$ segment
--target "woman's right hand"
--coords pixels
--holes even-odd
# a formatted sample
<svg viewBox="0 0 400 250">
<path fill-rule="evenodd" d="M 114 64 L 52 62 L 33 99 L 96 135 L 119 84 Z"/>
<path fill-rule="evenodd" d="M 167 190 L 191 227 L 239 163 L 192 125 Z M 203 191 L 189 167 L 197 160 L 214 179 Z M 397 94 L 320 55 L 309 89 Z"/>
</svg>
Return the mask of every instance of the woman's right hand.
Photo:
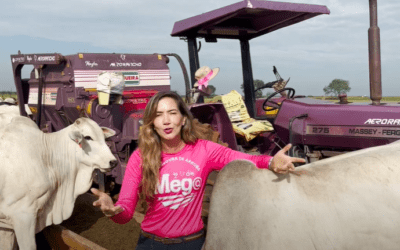
<svg viewBox="0 0 400 250">
<path fill-rule="evenodd" d="M 97 199 L 93 204 L 93 206 L 98 207 L 99 207 L 105 216 L 110 217 L 111 217 L 124 211 L 120 206 L 114 206 L 114 204 L 110 196 L 103 192 L 97 189 L 93 188 L 91 188 L 91 192 L 96 196 L 98 197 L 98 201 Z"/>
</svg>

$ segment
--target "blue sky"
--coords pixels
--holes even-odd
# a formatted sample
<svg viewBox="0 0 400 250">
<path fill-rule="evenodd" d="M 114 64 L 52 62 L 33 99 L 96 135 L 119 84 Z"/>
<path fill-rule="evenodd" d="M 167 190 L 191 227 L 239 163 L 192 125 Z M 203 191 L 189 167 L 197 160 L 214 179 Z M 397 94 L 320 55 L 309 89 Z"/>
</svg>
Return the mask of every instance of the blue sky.
<svg viewBox="0 0 400 250">
<path fill-rule="evenodd" d="M 81 52 L 152 54 L 157 53 L 177 53 L 182 57 L 189 69 L 187 44 L 178 38 L 170 36 L 174 22 L 235 3 L 241 0 L 194 0 L 190 1 L 154 0 L 141 1 L 133 0 L 80 0 L 60 1 L 38 0 L 34 1 L 22 0 L 4 1 L 0 10 L 0 90 L 14 90 L 10 56 L 20 51 L 25 54 L 32 53 L 52 53 L 56 52 L 66 55 Z M 368 42 L 369 14 L 369 0 L 285 0 L 290 2 L 326 5 L 332 14 L 318 16 L 314 18 L 251 40 L 250 45 L 254 79 L 260 79 L 266 82 L 276 80 L 271 68 L 275 65 L 283 78 L 291 78 L 289 86 L 296 89 L 296 94 L 307 95 L 323 95 L 323 88 L 336 78 L 348 80 L 352 89 L 348 95 L 369 95 Z M 384 96 L 400 96 L 400 74 L 397 74 L 400 56 L 398 46 L 400 39 L 400 1 L 378 1 L 378 24 L 381 34 L 382 86 Z M 202 38 L 202 47 L 199 55 L 201 66 L 220 67 L 220 74 L 210 82 L 217 88 L 217 94 L 224 94 L 235 88 L 239 93 L 242 82 L 240 44 L 235 40 L 218 40 L 218 44 L 206 43 Z M 184 93 L 183 77 L 177 61 L 173 58 L 169 65 L 171 72 L 171 89 Z"/>
</svg>

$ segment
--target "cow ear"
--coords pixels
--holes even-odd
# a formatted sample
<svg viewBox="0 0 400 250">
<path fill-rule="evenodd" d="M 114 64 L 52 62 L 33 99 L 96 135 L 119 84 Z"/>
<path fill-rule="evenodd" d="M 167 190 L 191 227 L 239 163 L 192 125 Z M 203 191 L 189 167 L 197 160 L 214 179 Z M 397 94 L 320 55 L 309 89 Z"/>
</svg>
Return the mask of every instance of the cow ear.
<svg viewBox="0 0 400 250">
<path fill-rule="evenodd" d="M 105 127 L 101 127 L 102 130 L 105 136 L 105 138 L 108 138 L 115 135 L 116 133 L 115 131 L 109 128 Z"/>
<path fill-rule="evenodd" d="M 81 144 L 83 139 L 83 135 L 78 131 L 71 131 L 69 134 L 70 138 L 74 141 L 79 144 Z"/>
</svg>

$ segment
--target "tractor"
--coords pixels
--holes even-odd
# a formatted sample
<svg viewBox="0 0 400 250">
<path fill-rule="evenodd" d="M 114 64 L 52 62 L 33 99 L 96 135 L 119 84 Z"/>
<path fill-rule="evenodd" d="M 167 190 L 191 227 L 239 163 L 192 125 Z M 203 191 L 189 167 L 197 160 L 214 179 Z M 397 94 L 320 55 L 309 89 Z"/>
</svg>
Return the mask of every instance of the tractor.
<svg viewBox="0 0 400 250">
<path fill-rule="evenodd" d="M 186 98 L 195 117 L 202 123 L 210 124 L 213 129 L 219 132 L 220 140 L 236 151 L 241 148 L 232 128 L 232 124 L 222 103 L 205 103 L 201 92 L 199 97 L 194 98 L 195 80 L 194 73 L 200 67 L 197 39 L 204 38 L 206 42 L 216 43 L 218 39 L 238 39 L 240 43 L 242 61 L 245 102 L 250 118 L 269 121 L 274 130 L 263 133 L 248 143 L 258 148 L 260 153 L 273 154 L 290 142 L 293 146 L 289 155 L 305 158 L 309 162 L 355 150 L 389 143 L 400 138 L 399 121 L 397 114 L 399 105 L 381 104 L 380 68 L 380 53 L 374 42 L 370 42 L 370 65 L 379 67 L 371 67 L 371 93 L 372 105 L 350 103 L 346 101 L 330 102 L 295 95 L 295 89 L 284 86 L 290 81 L 282 78 L 274 66 L 273 71 L 277 79 L 259 88 L 273 88 L 277 91 L 266 99 L 256 99 L 253 81 L 249 40 L 296 23 L 330 12 L 326 6 L 251 0 L 245 0 L 228 6 L 176 22 L 173 28 L 171 36 L 180 37 L 187 42 L 189 54 L 190 74 L 188 74 L 181 58 L 176 54 L 151 54 L 147 55 L 79 53 L 73 55 L 49 54 L 21 54 L 11 55 L 13 71 L 21 115 L 30 116 L 43 131 L 50 132 L 57 131 L 71 124 L 79 117 L 84 116 L 89 117 L 101 125 L 114 129 L 118 133 L 107 142 L 119 161 L 119 166 L 110 173 L 116 184 L 121 184 L 126 164 L 130 154 L 137 146 L 138 132 L 146 103 L 157 91 L 170 90 L 170 73 L 167 65 L 170 57 L 175 57 L 181 66 L 186 86 Z M 99 84 L 99 75 L 107 73 L 118 74 L 124 81 L 125 85 L 118 93 L 113 91 L 110 86 L 100 89 Z M 370 29 L 370 41 L 377 41 L 378 31 L 375 18 Z M 28 79 L 22 79 L 21 72 L 23 65 L 34 65 Z M 98 182 L 105 184 L 104 176 L 98 175 Z M 371 4 L 371 13 L 375 13 L 376 5 Z M 275 88 L 280 83 L 282 88 Z M 275 98 L 280 93 L 283 97 Z M 196 104 L 189 101 L 196 100 Z"/>
<path fill-rule="evenodd" d="M 19 53 L 11 56 L 13 71 L 21 115 L 30 117 L 45 132 L 49 133 L 60 130 L 71 124 L 79 117 L 89 117 L 102 126 L 112 128 L 117 134 L 106 141 L 119 163 L 107 177 L 97 172 L 95 180 L 104 191 L 107 179 L 112 179 L 115 184 L 121 184 L 126 164 L 131 153 L 136 148 L 139 130 L 142 120 L 144 109 L 150 98 L 157 92 L 170 90 L 170 72 L 167 65 L 170 56 L 175 56 L 184 68 L 183 63 L 179 56 L 174 54 L 167 55 L 155 54 L 144 55 L 122 54 L 79 53 L 71 55 L 51 54 L 25 54 Z M 29 78 L 24 79 L 20 76 L 24 65 L 34 65 Z M 186 71 L 183 67 L 183 72 L 187 75 Z"/>
<path fill-rule="evenodd" d="M 249 40 L 322 14 L 329 14 L 330 10 L 326 6 L 317 5 L 251 0 L 246 0 L 234 4 L 176 22 L 170 36 L 178 37 L 187 42 L 188 48 L 192 83 L 194 83 L 194 72 L 200 67 L 197 40 L 205 38 L 205 42 L 217 43 L 218 39 L 237 39 L 240 43 L 242 63 L 244 88 L 244 99 L 250 117 L 261 120 L 268 120 L 274 129 L 260 135 L 249 143 L 258 148 L 259 152 L 273 155 L 290 142 L 293 146 L 288 154 L 292 156 L 305 158 L 307 162 L 311 162 L 356 150 L 390 143 L 400 138 L 400 120 L 398 116 L 400 109 L 399 104 L 387 104 L 379 102 L 382 98 L 381 81 L 379 31 L 377 24 L 377 5 L 376 0 L 370 0 L 371 25 L 369 32 L 370 87 L 372 104 L 364 104 L 347 102 L 345 95 L 335 102 L 321 100 L 295 95 L 295 89 L 285 87 L 289 80 L 284 81 L 274 66 L 273 71 L 277 80 L 266 84 L 254 90 Z M 215 113 L 214 117 L 208 112 L 195 112 L 200 121 L 213 124 L 218 124 L 219 114 Z M 276 92 L 265 99 L 256 99 L 254 93 L 257 89 L 274 88 Z M 275 88 L 277 84 L 284 85 L 280 88 Z M 277 98 L 281 92 L 282 96 Z"/>
<path fill-rule="evenodd" d="M 107 142 L 120 163 L 110 175 L 116 184 L 121 184 L 127 160 L 137 145 L 138 133 L 144 109 L 148 101 L 157 91 L 170 90 L 170 73 L 167 65 L 170 57 L 175 57 L 181 66 L 186 86 L 186 98 L 195 117 L 202 123 L 210 124 L 212 129 L 218 131 L 221 141 L 234 150 L 240 150 L 241 146 L 235 135 L 229 116 L 222 103 L 205 103 L 201 92 L 195 91 L 195 71 L 200 68 L 197 39 L 204 38 L 206 42 L 216 43 L 218 39 L 238 39 L 240 43 L 242 61 L 245 102 L 250 117 L 271 122 L 273 130 L 261 134 L 248 143 L 258 148 L 259 152 L 273 155 L 289 142 L 293 145 L 289 155 L 304 158 L 309 162 L 364 148 L 387 144 L 400 138 L 400 121 L 397 117 L 399 106 L 380 103 L 381 96 L 380 69 L 379 30 L 376 24 L 376 4 L 371 4 L 372 21 L 370 31 L 370 57 L 371 93 L 372 105 L 351 103 L 346 101 L 330 102 L 295 95 L 295 89 L 284 86 L 290 81 L 282 78 L 274 66 L 273 71 L 277 79 L 259 88 L 275 88 L 276 92 L 266 99 L 255 99 L 250 53 L 249 40 L 296 23 L 330 12 L 328 7 L 317 5 L 251 0 L 245 0 L 228 6 L 176 22 L 173 28 L 171 36 L 180 37 L 187 42 L 189 54 L 190 74 L 188 74 L 181 58 L 176 54 L 150 54 L 146 55 L 79 53 L 73 55 L 49 54 L 21 54 L 11 55 L 13 71 L 21 115 L 30 116 L 44 132 L 58 131 L 72 123 L 80 116 L 90 117 L 100 125 L 114 129 L 118 133 Z M 22 79 L 21 72 L 23 65 L 34 65 L 28 79 Z M 125 85 L 116 92 L 112 89 L 112 82 L 119 78 Z M 104 186 L 107 178 L 98 173 L 98 182 Z M 99 83 L 101 76 L 110 83 L 102 87 Z M 111 79 L 111 73 L 118 77 Z M 276 98 L 279 93 L 282 97 Z"/>
</svg>

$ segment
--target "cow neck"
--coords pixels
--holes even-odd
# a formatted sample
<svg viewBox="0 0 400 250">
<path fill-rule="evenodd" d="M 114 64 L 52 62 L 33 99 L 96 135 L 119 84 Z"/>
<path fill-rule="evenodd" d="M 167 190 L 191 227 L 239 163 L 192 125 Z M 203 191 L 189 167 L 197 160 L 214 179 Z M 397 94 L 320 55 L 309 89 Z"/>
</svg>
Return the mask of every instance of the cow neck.
<svg viewBox="0 0 400 250">
<path fill-rule="evenodd" d="M 76 153 L 81 151 L 77 149 L 78 145 L 71 140 L 68 133 L 70 128 L 68 127 L 57 132 L 46 134 L 43 133 L 44 156 L 44 161 L 47 163 L 49 179 L 52 183 L 53 188 L 55 190 L 48 204 L 52 204 L 52 207 L 47 207 L 47 213 L 46 226 L 53 224 L 58 224 L 67 219 L 71 216 L 76 198 L 79 194 L 76 194 L 75 182 L 78 170 L 78 163 L 81 156 Z"/>
</svg>

